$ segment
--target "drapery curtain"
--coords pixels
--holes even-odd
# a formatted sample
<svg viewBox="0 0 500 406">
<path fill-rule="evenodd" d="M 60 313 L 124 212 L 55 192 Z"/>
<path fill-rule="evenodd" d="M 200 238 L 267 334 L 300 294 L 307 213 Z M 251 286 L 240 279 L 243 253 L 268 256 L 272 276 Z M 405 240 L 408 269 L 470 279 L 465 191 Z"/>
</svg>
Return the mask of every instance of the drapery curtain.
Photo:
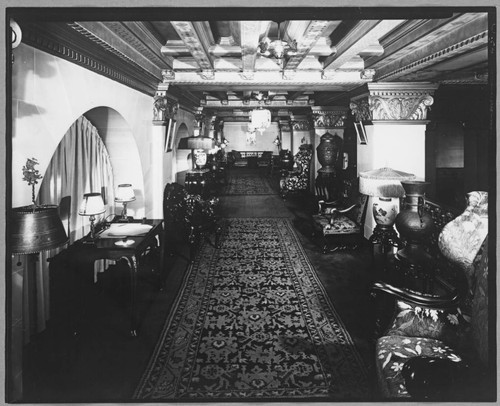
<svg viewBox="0 0 500 406">
<path fill-rule="evenodd" d="M 108 152 L 96 128 L 82 115 L 71 126 L 56 149 L 42 180 L 37 200 L 37 204 L 51 204 L 60 205 L 63 198 L 70 203 L 68 213 L 61 213 L 71 243 L 81 238 L 89 232 L 90 228 L 89 218 L 85 216 L 78 216 L 78 210 L 84 193 L 95 192 L 101 192 L 108 211 L 96 219 L 96 223 L 113 212 L 114 197 L 113 174 Z M 33 277 L 28 277 L 28 269 L 26 269 L 23 280 L 25 297 L 24 302 L 23 320 L 25 335 L 24 341 L 28 342 L 31 334 L 44 330 L 50 315 L 49 265 L 47 260 L 65 247 L 40 253 Z"/>
</svg>

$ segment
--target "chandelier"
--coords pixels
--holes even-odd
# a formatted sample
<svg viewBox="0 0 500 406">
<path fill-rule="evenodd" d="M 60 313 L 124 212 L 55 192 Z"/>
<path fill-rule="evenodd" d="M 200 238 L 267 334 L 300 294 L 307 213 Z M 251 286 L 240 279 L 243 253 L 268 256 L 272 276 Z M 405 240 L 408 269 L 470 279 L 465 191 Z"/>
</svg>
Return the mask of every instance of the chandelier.
<svg viewBox="0 0 500 406">
<path fill-rule="evenodd" d="M 289 57 L 297 54 L 297 46 L 295 40 L 289 43 L 281 39 L 280 26 L 280 22 L 276 22 L 278 23 L 278 38 L 272 41 L 269 37 L 265 37 L 259 44 L 259 53 L 263 56 L 276 59 L 277 63 L 281 66 L 283 66 L 283 62 L 286 57 Z"/>
<path fill-rule="evenodd" d="M 270 110 L 259 107 L 258 109 L 250 111 L 250 115 L 249 132 L 253 132 L 258 131 L 262 134 L 266 128 L 267 129 L 271 123 L 271 114 Z"/>
</svg>

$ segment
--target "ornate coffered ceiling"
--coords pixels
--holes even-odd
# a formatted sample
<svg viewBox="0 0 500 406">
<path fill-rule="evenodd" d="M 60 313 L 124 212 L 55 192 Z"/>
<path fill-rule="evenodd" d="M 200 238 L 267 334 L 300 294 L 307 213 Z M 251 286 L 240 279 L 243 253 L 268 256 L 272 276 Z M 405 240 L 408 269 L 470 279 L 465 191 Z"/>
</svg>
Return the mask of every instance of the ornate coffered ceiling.
<svg viewBox="0 0 500 406">
<path fill-rule="evenodd" d="M 447 8 L 419 10 L 397 9 L 359 9 L 324 8 L 291 9 L 285 12 L 265 8 L 257 11 L 198 9 L 190 11 L 159 9 L 145 11 L 118 9 L 113 13 L 101 12 L 73 15 L 68 11 L 43 16 L 18 12 L 12 14 L 23 30 L 23 42 L 66 59 L 151 95 L 158 91 L 167 91 L 188 109 L 203 108 L 224 111 L 243 111 L 264 103 L 270 108 L 300 110 L 315 105 L 335 105 L 348 99 L 348 94 L 366 83 L 421 81 L 443 84 L 486 84 L 488 80 L 488 57 L 493 47 L 488 31 L 489 25 L 487 9 L 456 10 Z M 271 40 L 279 38 L 293 45 L 294 52 L 281 60 L 263 55 L 258 45 L 267 38 Z M 259 101 L 253 96 L 260 91 L 265 97 Z"/>
</svg>

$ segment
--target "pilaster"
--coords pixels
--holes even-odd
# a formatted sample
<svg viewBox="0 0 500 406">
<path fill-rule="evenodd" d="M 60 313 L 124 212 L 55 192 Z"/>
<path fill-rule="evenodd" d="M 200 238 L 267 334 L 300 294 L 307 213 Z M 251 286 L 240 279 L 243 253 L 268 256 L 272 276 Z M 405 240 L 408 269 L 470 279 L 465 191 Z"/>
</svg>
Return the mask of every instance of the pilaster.
<svg viewBox="0 0 500 406">
<path fill-rule="evenodd" d="M 366 144 L 357 143 L 357 173 L 385 167 L 417 175 L 417 179 L 425 179 L 425 139 L 427 119 L 427 114 L 433 103 L 433 96 L 438 84 L 406 82 L 402 83 L 368 83 L 351 97 L 350 108 L 357 123 L 356 131 L 360 131 L 364 128 L 366 135 Z M 368 202 L 370 209 L 367 213 L 365 224 L 365 237 L 369 238 L 375 225 L 371 209 L 372 197 Z"/>
</svg>

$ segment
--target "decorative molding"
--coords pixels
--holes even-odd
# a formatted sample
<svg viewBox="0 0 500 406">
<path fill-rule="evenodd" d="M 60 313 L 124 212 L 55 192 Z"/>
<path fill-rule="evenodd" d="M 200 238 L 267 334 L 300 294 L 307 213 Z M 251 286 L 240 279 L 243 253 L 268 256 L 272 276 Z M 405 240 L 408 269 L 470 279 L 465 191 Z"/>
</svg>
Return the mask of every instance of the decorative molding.
<svg viewBox="0 0 500 406">
<path fill-rule="evenodd" d="M 156 89 L 159 79 L 143 69 L 125 56 L 101 43 L 96 43 L 69 26 L 65 28 L 56 25 L 42 26 L 25 22 L 23 26 L 23 42 L 28 45 L 70 62 L 136 90 L 151 96 L 155 94 Z"/>
<path fill-rule="evenodd" d="M 162 77 L 164 82 L 174 81 L 175 79 L 175 74 L 174 70 L 170 69 L 163 69 L 161 72 Z"/>
<path fill-rule="evenodd" d="M 154 97 L 153 102 L 153 124 L 158 125 L 165 125 L 169 119 L 175 119 L 175 116 L 179 108 L 178 102 L 167 97 L 166 91 L 157 91 Z"/>
<path fill-rule="evenodd" d="M 215 71 L 212 69 L 203 69 L 200 73 L 200 75 L 203 79 L 208 80 L 213 80 L 215 77 Z"/>
<path fill-rule="evenodd" d="M 362 99 L 355 101 L 351 101 L 349 107 L 354 115 L 357 122 L 371 121 L 370 107 L 369 106 L 368 98 L 364 99 Z"/>
<path fill-rule="evenodd" d="M 297 120 L 292 118 L 290 121 L 290 126 L 293 131 L 308 131 L 312 129 L 312 124 L 309 119 L 306 118 Z"/>
<path fill-rule="evenodd" d="M 290 122 L 287 120 L 279 120 L 278 123 L 279 128 L 281 133 L 284 132 L 290 132 L 291 130 Z"/>
<path fill-rule="evenodd" d="M 438 85 L 427 83 L 383 83 L 367 84 L 368 93 L 351 99 L 350 107 L 357 122 L 368 121 L 374 122 L 379 121 L 387 122 L 392 121 L 423 121 L 427 119 L 427 113 L 434 100 L 432 96 L 435 89 L 437 89 Z"/>
<path fill-rule="evenodd" d="M 373 69 L 365 69 L 360 72 L 360 78 L 363 80 L 371 80 L 374 78 L 376 71 Z"/>
<path fill-rule="evenodd" d="M 245 70 L 240 73 L 241 78 L 245 80 L 253 80 L 255 75 L 255 71 L 251 70 Z"/>
<path fill-rule="evenodd" d="M 208 43 L 206 50 L 204 46 L 208 39 L 200 36 L 195 28 L 195 22 L 187 21 L 172 21 L 171 23 L 174 28 L 187 47 L 199 66 L 203 70 L 213 70 L 214 67 L 212 62 L 208 55 Z M 203 34 L 207 30 L 200 30 Z"/>
<path fill-rule="evenodd" d="M 310 108 L 313 110 L 312 117 L 315 130 L 316 129 L 320 129 L 341 128 L 345 127 L 345 121 L 347 118 L 347 109 L 343 108 L 327 108 L 319 106 L 314 106 Z"/>
</svg>

